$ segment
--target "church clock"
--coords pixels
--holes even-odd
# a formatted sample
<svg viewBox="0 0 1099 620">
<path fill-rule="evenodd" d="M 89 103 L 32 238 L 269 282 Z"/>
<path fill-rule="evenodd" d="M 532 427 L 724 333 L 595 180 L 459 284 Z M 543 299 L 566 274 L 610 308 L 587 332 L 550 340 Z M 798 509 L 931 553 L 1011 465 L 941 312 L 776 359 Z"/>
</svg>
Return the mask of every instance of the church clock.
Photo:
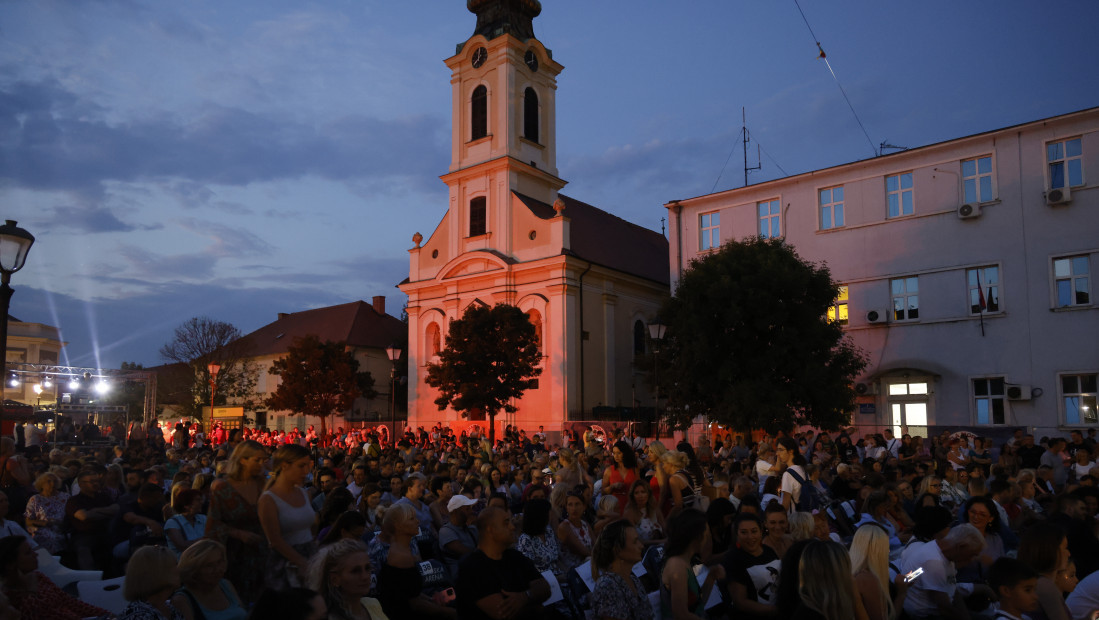
<svg viewBox="0 0 1099 620">
<path fill-rule="evenodd" d="M 532 72 L 536 72 L 538 69 L 538 60 L 536 55 L 533 50 L 528 50 L 525 54 L 524 60 L 526 64 Z"/>
<path fill-rule="evenodd" d="M 488 56 L 487 51 L 485 47 L 478 47 L 474 52 L 472 58 L 472 66 L 475 68 L 480 68 L 486 61 Z"/>
</svg>

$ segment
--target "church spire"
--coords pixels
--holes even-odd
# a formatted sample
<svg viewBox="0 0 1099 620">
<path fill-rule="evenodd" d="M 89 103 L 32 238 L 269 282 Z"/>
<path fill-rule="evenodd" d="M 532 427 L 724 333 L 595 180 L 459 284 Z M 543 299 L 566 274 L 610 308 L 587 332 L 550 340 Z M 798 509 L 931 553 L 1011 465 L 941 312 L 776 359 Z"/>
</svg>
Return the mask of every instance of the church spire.
<svg viewBox="0 0 1099 620">
<path fill-rule="evenodd" d="M 490 40 L 498 36 L 510 34 L 522 41 L 534 38 L 533 19 L 541 13 L 541 3 L 537 0 L 467 0 L 467 9 L 478 16 L 474 35 L 481 35 Z"/>
</svg>

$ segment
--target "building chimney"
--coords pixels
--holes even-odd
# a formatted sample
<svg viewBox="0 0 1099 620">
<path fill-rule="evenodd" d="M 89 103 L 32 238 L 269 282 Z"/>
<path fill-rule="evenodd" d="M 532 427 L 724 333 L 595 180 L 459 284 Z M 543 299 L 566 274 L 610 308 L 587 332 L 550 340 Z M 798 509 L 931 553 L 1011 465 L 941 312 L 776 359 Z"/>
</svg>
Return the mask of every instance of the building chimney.
<svg viewBox="0 0 1099 620">
<path fill-rule="evenodd" d="M 277 314 L 277 320 L 281 320 L 288 317 L 290 313 L 283 313 L 281 312 Z"/>
<path fill-rule="evenodd" d="M 372 296 L 372 305 L 374 310 L 379 314 L 384 315 L 385 313 L 385 296 L 377 296 Z"/>
</svg>

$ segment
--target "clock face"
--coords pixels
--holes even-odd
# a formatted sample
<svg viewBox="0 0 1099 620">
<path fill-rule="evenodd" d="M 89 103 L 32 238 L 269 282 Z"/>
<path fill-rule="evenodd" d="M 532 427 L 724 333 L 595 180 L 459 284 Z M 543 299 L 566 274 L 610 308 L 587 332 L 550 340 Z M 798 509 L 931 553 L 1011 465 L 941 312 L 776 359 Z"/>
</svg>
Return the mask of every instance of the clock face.
<svg viewBox="0 0 1099 620">
<path fill-rule="evenodd" d="M 472 64 L 474 68 L 479 68 L 486 62 L 487 58 L 487 52 L 486 48 L 482 47 L 478 47 L 474 52 L 472 58 Z"/>
<path fill-rule="evenodd" d="M 538 60 L 533 50 L 528 50 L 525 55 L 524 59 L 526 64 L 530 69 L 532 71 L 538 71 Z"/>
</svg>

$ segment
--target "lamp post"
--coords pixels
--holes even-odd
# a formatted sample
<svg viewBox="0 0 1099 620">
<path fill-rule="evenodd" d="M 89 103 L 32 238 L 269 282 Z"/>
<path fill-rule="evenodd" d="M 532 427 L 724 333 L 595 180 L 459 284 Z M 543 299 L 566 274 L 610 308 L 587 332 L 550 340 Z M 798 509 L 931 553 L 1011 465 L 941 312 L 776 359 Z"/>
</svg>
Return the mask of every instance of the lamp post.
<svg viewBox="0 0 1099 620">
<path fill-rule="evenodd" d="M 659 402 L 659 392 L 658 371 L 659 361 L 655 344 L 658 343 L 664 339 L 667 327 L 658 321 L 648 324 L 649 335 L 654 344 L 653 350 L 654 370 L 653 382 L 655 391 L 655 405 L 656 421 L 657 427 L 655 432 L 655 436 L 658 440 L 660 436 L 660 426 L 662 422 L 662 415 L 660 415 Z"/>
<path fill-rule="evenodd" d="M 390 384 L 390 410 L 391 424 L 390 428 L 391 432 L 391 444 L 395 449 L 396 445 L 395 408 L 395 388 L 397 364 L 402 354 L 402 350 L 400 346 L 394 343 L 385 349 L 387 356 L 391 363 Z"/>
<path fill-rule="evenodd" d="M 216 379 L 221 367 L 217 362 L 210 362 L 207 367 L 210 377 L 209 382 L 211 391 L 210 402 L 210 418 L 208 425 L 212 427 L 213 421 L 214 402 L 216 391 Z"/>
<path fill-rule="evenodd" d="M 27 255 L 35 240 L 34 236 L 18 226 L 16 221 L 7 219 L 5 224 L 0 227 L 0 304 L 3 316 L 0 322 L 0 374 L 7 382 L 6 361 L 10 300 L 14 291 L 10 286 L 10 276 L 24 266 Z M 0 424 L 2 424 L 4 411 L 3 403 L 4 397 L 4 386 L 0 383 Z"/>
</svg>

